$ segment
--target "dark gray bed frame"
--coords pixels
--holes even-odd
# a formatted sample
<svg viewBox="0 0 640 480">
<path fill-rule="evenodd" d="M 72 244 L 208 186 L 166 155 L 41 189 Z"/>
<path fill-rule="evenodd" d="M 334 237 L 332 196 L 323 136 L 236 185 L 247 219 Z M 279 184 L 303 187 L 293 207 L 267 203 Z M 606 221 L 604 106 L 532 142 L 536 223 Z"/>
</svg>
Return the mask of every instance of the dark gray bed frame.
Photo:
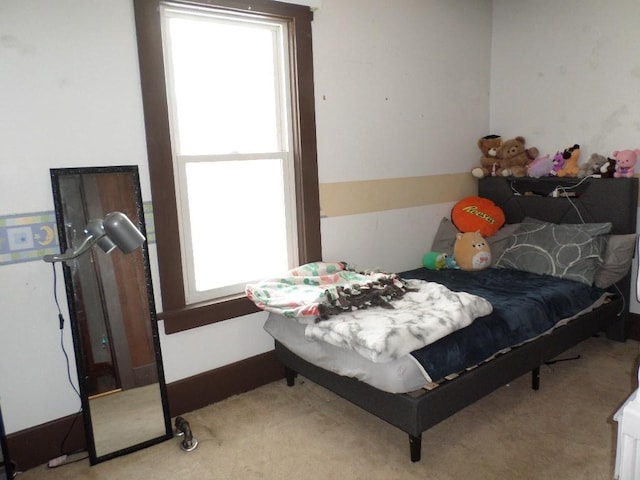
<svg viewBox="0 0 640 480">
<path fill-rule="evenodd" d="M 611 339 L 625 342 L 631 278 L 630 272 L 617 286 L 613 300 L 538 339 L 511 350 L 431 390 L 422 390 L 405 394 L 393 394 L 382 391 L 356 379 L 338 375 L 307 362 L 276 341 L 274 349 L 285 367 L 287 385 L 292 386 L 298 373 L 395 426 L 409 435 L 411 462 L 419 461 L 421 456 L 421 438 L 424 431 L 498 388 L 527 373 L 532 372 L 532 388 L 538 389 L 540 366 L 584 340 L 604 330 Z M 609 222 L 613 223 L 612 234 L 635 233 L 638 197 L 638 178 L 612 179 L 586 179 L 549 177 L 542 179 L 490 177 L 478 181 L 478 194 L 493 201 L 503 209 L 508 223 L 517 223 L 529 216 L 556 223 Z M 560 186 L 558 198 L 551 195 Z"/>
</svg>

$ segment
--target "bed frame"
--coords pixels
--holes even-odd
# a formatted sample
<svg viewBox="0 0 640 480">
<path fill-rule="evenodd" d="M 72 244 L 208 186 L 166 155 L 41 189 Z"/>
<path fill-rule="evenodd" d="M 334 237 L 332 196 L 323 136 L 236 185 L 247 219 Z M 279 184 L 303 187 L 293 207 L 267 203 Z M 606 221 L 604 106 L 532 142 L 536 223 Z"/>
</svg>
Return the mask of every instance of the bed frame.
<svg viewBox="0 0 640 480">
<path fill-rule="evenodd" d="M 422 432 L 502 386 L 527 373 L 532 373 L 532 388 L 539 389 L 540 366 L 586 339 L 603 331 L 612 339 L 625 342 L 631 277 L 630 272 L 618 285 L 611 301 L 555 330 L 549 334 L 511 350 L 430 390 L 425 389 L 404 394 L 395 394 L 384 392 L 356 379 L 339 375 L 316 366 L 304 360 L 276 341 L 274 349 L 285 367 L 287 384 L 292 387 L 298 373 L 395 426 L 408 434 L 411 462 L 420 461 Z M 638 179 L 555 178 L 525 179 L 490 177 L 478 181 L 478 194 L 493 201 L 503 209 L 508 223 L 519 223 L 526 215 L 556 223 L 609 222 L 613 223 L 612 234 L 635 233 L 638 198 Z"/>
</svg>

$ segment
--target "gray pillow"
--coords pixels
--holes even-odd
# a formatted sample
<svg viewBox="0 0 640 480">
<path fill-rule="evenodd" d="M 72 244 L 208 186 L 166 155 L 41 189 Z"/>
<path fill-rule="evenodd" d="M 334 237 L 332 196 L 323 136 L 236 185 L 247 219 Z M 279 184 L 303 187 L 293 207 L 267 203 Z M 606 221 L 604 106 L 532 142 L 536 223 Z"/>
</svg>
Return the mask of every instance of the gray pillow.
<svg viewBox="0 0 640 480">
<path fill-rule="evenodd" d="M 514 236 L 508 245 L 496 261 L 496 267 L 517 269 L 534 273 L 543 274 L 574 280 L 589 285 L 593 284 L 596 271 L 603 262 L 603 258 L 607 242 L 607 234 L 611 229 L 611 223 L 572 224 L 554 224 L 526 218 L 516 230 Z"/>
<path fill-rule="evenodd" d="M 603 263 L 599 269 L 595 272 L 594 284 L 600 288 L 607 288 L 622 279 L 627 274 L 630 269 L 635 250 L 637 234 L 628 234 L 626 235 L 609 235 Z"/>
<path fill-rule="evenodd" d="M 495 266 L 498 258 L 501 256 L 504 251 L 510 244 L 516 231 L 520 224 L 506 224 L 498 230 L 495 234 L 486 239 L 490 247 L 492 259 L 491 266 Z"/>
<path fill-rule="evenodd" d="M 453 256 L 453 248 L 456 238 L 456 234 L 460 232 L 448 218 L 443 217 L 433 240 L 431 250 L 432 252 L 445 253 L 450 256 Z"/>
</svg>

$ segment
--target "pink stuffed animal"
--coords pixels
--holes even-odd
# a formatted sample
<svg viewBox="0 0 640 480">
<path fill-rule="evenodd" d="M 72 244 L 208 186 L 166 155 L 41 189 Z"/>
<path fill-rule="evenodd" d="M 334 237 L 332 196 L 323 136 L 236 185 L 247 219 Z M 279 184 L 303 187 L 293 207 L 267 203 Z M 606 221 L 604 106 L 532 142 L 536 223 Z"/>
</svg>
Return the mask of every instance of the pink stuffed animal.
<svg viewBox="0 0 640 480">
<path fill-rule="evenodd" d="M 634 168 L 637 161 L 638 155 L 640 155 L 640 149 L 629 150 L 615 151 L 612 153 L 616 161 L 616 169 L 613 175 L 615 178 L 626 177 L 634 177 Z"/>
</svg>

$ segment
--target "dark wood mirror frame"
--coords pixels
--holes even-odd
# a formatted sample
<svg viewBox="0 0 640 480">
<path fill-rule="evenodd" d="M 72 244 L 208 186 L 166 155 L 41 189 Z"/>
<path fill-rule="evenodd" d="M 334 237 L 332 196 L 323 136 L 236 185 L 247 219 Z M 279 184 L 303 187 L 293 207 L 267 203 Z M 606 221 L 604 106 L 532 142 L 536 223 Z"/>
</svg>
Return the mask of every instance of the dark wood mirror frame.
<svg viewBox="0 0 640 480">
<path fill-rule="evenodd" d="M 15 477 L 14 467 L 9 454 L 6 436 L 2 414 L 1 408 L 0 411 L 0 480 L 9 480 Z"/>
<path fill-rule="evenodd" d="M 77 368 L 89 458 L 92 465 L 163 441 L 173 436 L 163 368 L 149 260 L 147 241 L 140 248 L 129 254 L 117 250 L 107 256 L 97 246 L 71 262 L 62 262 Z M 111 211 L 123 211 L 147 238 L 137 165 L 109 167 L 59 168 L 50 170 L 59 241 L 62 252 L 75 247 L 88 218 L 102 217 Z M 137 395 L 144 391 L 151 398 L 154 424 L 144 436 L 135 437 L 142 429 L 132 423 L 130 432 L 119 431 L 120 438 L 116 440 L 105 438 L 98 425 L 118 420 L 128 426 L 127 419 L 119 414 L 111 420 L 104 412 L 105 402 L 118 403 L 118 394 Z M 96 334 L 88 334 L 90 316 L 103 317 L 105 333 L 98 333 L 98 342 L 104 350 L 103 354 L 96 345 Z M 93 282 L 98 286 L 93 294 L 81 281 L 83 275 L 94 276 Z M 65 190 L 71 181 L 83 184 L 72 194 Z M 83 206 L 71 205 L 70 195 L 75 195 Z M 96 350 L 107 359 L 101 361 L 94 359 Z M 120 320 L 113 321 L 108 317 L 115 311 Z M 128 345 L 135 341 L 137 348 L 129 350 Z M 134 302 L 137 312 L 127 311 Z M 131 399 L 126 399 L 127 409 L 131 408 Z M 126 302 L 119 301 L 122 295 L 127 295 Z M 146 322 L 133 321 L 146 317 Z M 106 294 L 102 289 L 110 287 Z M 100 445 L 95 441 L 100 437 Z"/>
</svg>

